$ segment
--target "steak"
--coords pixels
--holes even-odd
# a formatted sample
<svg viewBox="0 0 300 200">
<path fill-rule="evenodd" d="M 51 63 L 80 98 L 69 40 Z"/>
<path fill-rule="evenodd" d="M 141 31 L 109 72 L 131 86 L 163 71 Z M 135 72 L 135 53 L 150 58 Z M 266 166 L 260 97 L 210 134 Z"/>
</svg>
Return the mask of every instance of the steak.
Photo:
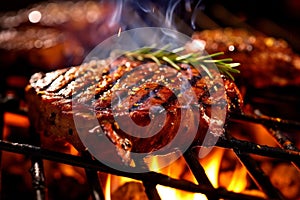
<svg viewBox="0 0 300 200">
<path fill-rule="evenodd" d="M 34 72 L 55 70 L 67 66 L 79 65 L 87 54 L 98 44 L 108 37 L 116 33 L 121 26 L 120 24 L 111 20 L 116 9 L 114 3 L 101 1 L 49 1 L 45 2 L 40 2 L 19 10 L 0 13 L 0 55 L 1 69 L 5 70 L 6 74 L 15 73 L 20 73 L 20 69 L 30 76 Z"/>
<path fill-rule="evenodd" d="M 17 71 L 21 69 L 26 70 L 26 74 L 30 73 L 26 67 L 30 66 L 31 75 L 33 72 L 53 70 L 63 66 L 69 66 L 78 64 L 82 62 L 84 55 L 82 44 L 71 34 L 59 30 L 54 28 L 50 28 L 35 26 L 29 26 L 25 27 L 20 27 L 12 29 L 0 31 L 0 61 L 4 64 L 0 67 L 7 72 L 13 70 Z M 19 68 L 15 66 L 21 66 Z"/>
<path fill-rule="evenodd" d="M 102 2 L 94 1 L 46 1 L 29 5 L 28 7 L 19 10 L 6 12 L 0 14 L 0 28 L 4 30 L 25 28 L 29 27 L 50 28 L 56 29 L 64 33 L 68 33 L 77 39 L 82 44 L 84 48 L 89 50 L 109 36 L 115 33 L 120 26 L 115 23 L 111 22 L 115 8 L 114 3 L 101 1 Z"/>
<path fill-rule="evenodd" d="M 159 65 L 155 62 L 145 61 L 133 61 L 123 56 L 113 61 L 108 60 L 94 60 L 81 65 L 45 73 L 37 73 L 32 76 L 29 84 L 26 88 L 26 95 L 29 108 L 29 116 L 33 126 L 41 134 L 42 138 L 49 138 L 54 141 L 64 141 L 70 143 L 80 152 L 85 151 L 87 147 L 83 144 L 82 139 L 88 138 L 93 135 L 104 136 L 114 145 L 118 154 L 126 161 L 129 152 L 142 153 L 154 152 L 165 147 L 167 149 L 175 149 L 192 141 L 192 145 L 201 145 L 205 137 L 208 145 L 224 133 L 225 125 L 231 112 L 241 112 L 243 103 L 241 95 L 234 82 L 230 79 L 214 70 L 209 69 L 214 79 L 204 73 L 202 69 L 197 69 L 186 64 L 181 64 L 181 71 L 167 65 Z M 112 156 L 113 152 L 107 151 L 107 155 Z"/>
<path fill-rule="evenodd" d="M 256 88 L 267 88 L 271 86 L 281 87 L 288 86 L 299 86 L 300 82 L 300 57 L 291 47 L 285 40 L 267 36 L 258 32 L 251 32 L 244 29 L 234 28 L 220 28 L 218 29 L 206 30 L 199 32 L 195 32 L 192 37 L 195 39 L 201 40 L 205 42 L 205 50 L 209 53 L 213 53 L 223 51 L 226 57 L 230 57 L 237 62 L 241 63 L 239 70 L 244 73 L 236 74 L 235 73 L 236 83 L 240 86 L 244 85 Z"/>
</svg>

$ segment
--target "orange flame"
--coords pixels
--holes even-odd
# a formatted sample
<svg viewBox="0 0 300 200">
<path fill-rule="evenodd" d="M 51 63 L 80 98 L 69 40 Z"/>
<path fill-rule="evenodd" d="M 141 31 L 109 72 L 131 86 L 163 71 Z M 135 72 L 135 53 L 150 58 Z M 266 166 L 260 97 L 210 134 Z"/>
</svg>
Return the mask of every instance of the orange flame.
<svg viewBox="0 0 300 200">
<path fill-rule="evenodd" d="M 230 191 L 237 192 L 241 192 L 245 190 L 247 186 L 247 172 L 245 168 L 241 166 L 236 166 L 236 168 L 233 173 L 231 181 L 227 189 Z"/>
<path fill-rule="evenodd" d="M 158 160 L 154 157 L 149 168 L 150 168 L 150 170 L 159 172 L 167 175 L 173 178 L 181 179 L 182 178 L 193 182 L 196 183 L 195 179 L 189 170 L 183 158 L 181 158 L 174 162 L 170 165 L 167 167 L 160 169 L 159 168 L 159 164 Z M 157 185 L 157 190 L 162 200 L 172 199 L 191 200 L 205 200 L 206 196 L 202 194 L 183 191 L 168 187 L 160 185 Z"/>
<path fill-rule="evenodd" d="M 214 148 L 207 156 L 202 159 L 200 159 L 200 162 L 204 169 L 210 181 L 215 188 L 218 187 L 219 187 L 218 181 L 219 175 L 219 171 L 222 159 L 224 153 L 224 149 L 220 148 Z"/>
<path fill-rule="evenodd" d="M 159 158 L 154 156 L 150 159 L 149 166 L 148 166 L 150 170 L 164 174 L 177 179 L 184 179 L 193 182 L 197 184 L 196 180 L 185 161 L 183 157 L 181 157 L 167 167 L 161 168 Z M 224 184 L 220 178 L 220 169 L 222 161 L 224 157 L 225 149 L 215 147 L 206 157 L 199 159 L 200 164 L 202 165 L 209 179 L 215 188 L 222 186 L 224 186 Z M 241 165 L 237 165 L 232 173 L 226 175 L 226 181 L 230 180 L 226 185 L 227 190 L 240 193 L 240 192 L 256 194 L 261 194 L 258 196 L 264 196 L 258 191 L 247 191 L 246 189 L 248 184 L 247 173 L 246 169 Z M 174 199 L 187 200 L 207 200 L 207 197 L 203 194 L 198 193 L 194 193 L 183 191 L 161 185 L 157 185 L 156 188 L 162 200 Z M 111 195 L 117 188 L 128 182 L 136 181 L 129 178 L 116 176 L 112 175 L 108 175 L 105 188 L 105 193 L 106 199 L 111 200 Z"/>
<path fill-rule="evenodd" d="M 105 190 L 105 199 L 107 200 L 111 200 L 111 176 L 112 175 L 108 174 L 106 182 L 105 188 L 104 192 Z"/>
</svg>

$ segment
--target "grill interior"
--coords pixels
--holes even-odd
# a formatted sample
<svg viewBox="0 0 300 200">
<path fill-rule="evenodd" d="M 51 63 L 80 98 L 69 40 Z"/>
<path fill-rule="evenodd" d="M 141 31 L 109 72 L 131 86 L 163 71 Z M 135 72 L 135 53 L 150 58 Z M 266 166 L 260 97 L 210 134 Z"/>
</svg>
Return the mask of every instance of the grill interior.
<svg viewBox="0 0 300 200">
<path fill-rule="evenodd" d="M 40 147 L 39 137 L 31 127 L 25 135 L 18 129 L 10 131 L 12 136 L 4 139 L 5 113 L 9 112 L 26 117 L 27 113 L 23 108 L 24 101 L 23 96 L 23 88 L 12 87 L 5 81 L 6 77 L 1 78 L 2 83 L 1 91 L 0 114 L 0 138 L 1 160 L 5 152 L 9 152 L 24 155 L 26 159 L 30 159 L 31 163 L 27 170 L 32 187 L 30 192 L 24 193 L 35 199 L 47 199 L 50 192 L 54 188 L 49 188 L 45 180 L 50 177 L 45 176 L 43 162 L 48 161 L 74 166 L 83 169 L 87 180 L 79 190 L 88 190 L 83 193 L 89 195 L 80 198 L 99 200 L 105 199 L 103 181 L 98 174 L 110 174 L 127 177 L 141 181 L 145 189 L 146 196 L 150 199 L 161 199 L 156 187 L 158 185 L 168 186 L 177 189 L 197 193 L 204 193 L 208 199 L 266 199 L 257 196 L 229 191 L 223 188 L 214 188 L 206 174 L 203 167 L 199 162 L 194 148 L 192 148 L 183 153 L 184 160 L 199 184 L 181 179 L 176 179 L 158 172 L 151 172 L 139 174 L 119 171 L 112 169 L 92 158 L 89 154 L 78 156 Z M 273 159 L 277 162 L 291 163 L 300 173 L 300 152 L 298 148 L 300 123 L 298 117 L 300 97 L 295 92 L 298 88 L 270 88 L 263 90 L 248 88 L 245 98 L 245 102 L 251 104 L 256 110 L 256 114 L 231 115 L 229 127 L 233 127 L 237 125 L 247 123 L 260 124 L 268 130 L 268 134 L 276 141 L 277 146 L 271 146 L 259 143 L 250 139 L 240 138 L 228 132 L 217 142 L 216 147 L 233 150 L 235 156 L 246 169 L 254 185 L 266 195 L 267 199 L 286 199 L 282 194 L 271 182 L 269 178 L 260 167 L 258 161 L 252 156 L 259 156 Z M 285 16 L 276 25 L 273 21 L 277 20 L 274 13 L 267 19 L 262 15 L 263 9 L 271 6 L 258 3 L 246 2 L 249 8 L 240 7 L 240 4 L 233 0 L 228 2 L 217 1 L 205 2 L 206 8 L 198 13 L 207 20 L 200 20 L 199 16 L 195 21 L 198 30 L 229 26 L 257 29 L 271 35 L 285 37 L 293 46 L 296 51 L 300 50 L 299 40 L 294 31 L 299 31 L 295 25 L 296 18 L 288 24 L 281 25 L 292 16 Z M 1 193 L 5 199 L 6 192 L 17 192 L 18 188 L 7 188 L 6 175 L 2 171 Z M 259 10 L 260 15 L 254 17 L 249 14 L 252 6 L 260 4 L 264 7 Z M 184 21 L 193 18 L 178 11 Z M 246 20 L 241 21 L 242 14 L 246 15 Z M 273 6 L 280 5 L 281 1 L 277 1 Z M 64 191 L 69 194 L 69 200 L 71 191 Z"/>
<path fill-rule="evenodd" d="M 0 146 L 1 150 L 25 155 L 30 157 L 31 163 L 30 172 L 32 180 L 32 188 L 35 199 L 47 199 L 47 187 L 43 170 L 43 160 L 48 160 L 84 168 L 92 197 L 92 199 L 104 199 L 103 188 L 97 174 L 104 173 L 127 177 L 142 181 L 147 195 L 149 199 L 160 199 L 156 189 L 157 184 L 172 187 L 181 190 L 205 194 L 210 199 L 265 199 L 255 196 L 227 191 L 223 188 L 214 188 L 205 173 L 204 169 L 198 161 L 196 152 L 192 149 L 187 150 L 183 155 L 186 162 L 196 179 L 199 185 L 189 181 L 171 178 L 164 174 L 155 172 L 151 172 L 139 174 L 119 171 L 108 167 L 93 159 L 88 154 L 81 156 L 76 156 L 46 149 L 40 147 L 38 137 L 33 130 L 30 130 L 30 139 L 27 143 L 21 142 L 14 142 L 3 140 L 0 141 Z M 268 128 L 270 134 L 277 142 L 280 147 L 273 147 L 235 138 L 228 133 L 217 142 L 216 146 L 223 148 L 232 149 L 239 160 L 246 168 L 252 179 L 260 190 L 261 190 L 267 195 L 268 199 L 285 199 L 277 188 L 276 189 L 251 155 L 257 155 L 283 161 L 292 163 L 298 171 L 300 167 L 299 159 L 300 153 L 296 146 L 285 135 L 280 132 L 281 128 L 291 127 L 296 128 L 300 128 L 300 123 L 295 121 L 266 117 L 243 115 L 239 116 L 232 116 L 233 123 L 249 122 L 262 124 Z M 3 102 L 1 105 L 2 126 L 4 113 L 8 109 L 7 102 Z"/>
</svg>

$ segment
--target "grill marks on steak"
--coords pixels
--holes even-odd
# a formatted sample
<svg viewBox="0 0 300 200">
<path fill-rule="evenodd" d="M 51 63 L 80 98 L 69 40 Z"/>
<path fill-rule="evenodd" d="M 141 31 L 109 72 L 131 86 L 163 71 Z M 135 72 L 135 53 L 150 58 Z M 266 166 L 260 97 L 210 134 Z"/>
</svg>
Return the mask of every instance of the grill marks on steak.
<svg viewBox="0 0 300 200">
<path fill-rule="evenodd" d="M 189 140 L 193 140 L 195 144 L 201 144 L 209 129 L 209 134 L 212 138 L 220 136 L 224 130 L 224 122 L 227 116 L 227 112 L 241 112 L 242 98 L 235 84 L 221 75 L 214 71 L 210 71 L 216 78 L 212 80 L 200 70 L 186 66 L 180 71 L 168 66 L 159 66 L 155 63 L 151 62 L 144 63 L 131 61 L 125 58 L 120 58 L 112 62 L 108 60 L 92 61 L 77 67 L 73 67 L 43 74 L 39 73 L 33 75 L 26 89 L 30 118 L 37 130 L 41 132 L 43 136 L 66 141 L 72 144 L 80 151 L 86 150 L 78 135 L 79 129 L 92 131 L 86 135 L 100 133 L 96 127 L 101 126 L 101 129 L 116 147 L 118 153 L 126 161 L 129 152 L 146 153 L 152 152 L 165 147 L 174 148 L 178 145 L 183 145 Z M 184 137 L 175 137 L 179 130 L 184 133 Z M 75 126 L 73 115 L 80 119 Z M 221 114 L 212 113 L 212 106 Z M 221 88 L 224 83 L 225 91 Z M 195 136 L 188 133 L 195 132 Z M 225 110 L 226 116 L 222 116 Z M 97 122 L 93 120 L 96 116 Z M 134 121 L 135 126 L 131 126 Z M 175 138 L 175 142 L 171 141 Z"/>
</svg>

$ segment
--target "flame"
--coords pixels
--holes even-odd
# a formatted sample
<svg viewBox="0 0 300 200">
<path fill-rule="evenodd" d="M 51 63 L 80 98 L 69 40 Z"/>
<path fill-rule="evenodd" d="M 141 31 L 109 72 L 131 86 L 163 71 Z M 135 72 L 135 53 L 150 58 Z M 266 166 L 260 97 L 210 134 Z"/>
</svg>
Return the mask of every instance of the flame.
<svg viewBox="0 0 300 200">
<path fill-rule="evenodd" d="M 112 198 L 113 200 L 112 195 L 118 188 L 122 186 L 126 183 L 131 182 L 136 182 L 141 183 L 141 181 L 135 180 L 130 178 L 119 176 L 108 174 L 106 180 L 106 182 L 104 187 L 104 191 L 105 199 L 107 200 L 111 200 Z"/>
<path fill-rule="evenodd" d="M 107 200 L 111 200 L 111 176 L 112 175 L 108 174 L 106 182 L 105 188 L 104 192 L 105 190 L 105 199 Z"/>
<path fill-rule="evenodd" d="M 162 200 L 167 198 L 172 199 L 177 199 L 175 198 L 179 195 L 175 194 L 178 192 L 176 190 L 169 187 L 164 186 L 160 185 L 157 185 L 157 190 Z M 150 170 L 155 171 L 161 172 L 163 173 L 164 171 L 168 173 L 165 173 L 170 176 L 174 176 L 177 174 L 173 174 L 170 172 L 174 171 L 170 168 L 172 167 L 168 167 L 164 169 L 160 169 L 159 160 L 155 157 L 154 157 L 150 165 Z M 182 168 L 177 168 L 180 169 Z"/>
<path fill-rule="evenodd" d="M 157 158 L 155 156 L 150 166 L 150 170 L 159 172 L 167 175 L 173 178 L 177 178 L 178 179 L 183 178 L 192 182 L 196 183 L 195 179 L 189 170 L 183 158 L 180 158 L 171 164 L 170 166 L 160 169 L 159 163 Z M 191 200 L 205 200 L 207 199 L 205 195 L 197 193 L 193 193 L 179 190 L 172 188 L 160 185 L 157 185 L 157 190 L 162 200 L 172 199 Z"/>
<path fill-rule="evenodd" d="M 202 165 L 208 177 L 212 184 L 216 188 L 221 187 L 225 187 L 227 190 L 239 193 L 252 194 L 252 195 L 264 197 L 264 194 L 258 190 L 247 190 L 248 180 L 247 174 L 247 170 L 240 164 L 235 165 L 235 169 L 228 174 L 222 174 L 221 167 L 222 159 L 224 159 L 224 154 L 227 150 L 222 148 L 214 147 L 209 154 L 203 158 L 199 159 L 200 164 Z M 197 184 L 196 180 L 185 161 L 184 157 L 181 157 L 167 167 L 161 168 L 160 161 L 159 157 L 153 156 L 148 166 L 151 171 L 153 171 L 164 174 L 176 179 L 184 179 L 192 182 Z M 187 192 L 161 185 L 157 185 L 156 188 L 162 200 L 174 199 L 187 200 L 207 200 L 207 198 L 204 194 Z M 111 200 L 111 195 L 115 191 L 121 186 L 128 182 L 140 182 L 129 178 L 112 175 L 108 175 L 105 188 L 105 195 L 106 199 Z M 219 175 L 223 175 L 222 179 Z M 227 182 L 222 184 L 222 181 Z"/>
<path fill-rule="evenodd" d="M 236 166 L 235 170 L 234 171 L 232 176 L 231 181 L 227 189 L 230 191 L 237 192 L 242 192 L 246 189 L 247 185 L 247 172 L 245 168 L 241 166 Z"/>
<path fill-rule="evenodd" d="M 219 176 L 219 171 L 221 163 L 223 156 L 225 150 L 221 148 L 213 148 L 211 152 L 205 157 L 202 159 L 200 159 L 200 163 L 203 167 L 210 181 L 215 188 L 219 186 L 218 182 Z"/>
</svg>

